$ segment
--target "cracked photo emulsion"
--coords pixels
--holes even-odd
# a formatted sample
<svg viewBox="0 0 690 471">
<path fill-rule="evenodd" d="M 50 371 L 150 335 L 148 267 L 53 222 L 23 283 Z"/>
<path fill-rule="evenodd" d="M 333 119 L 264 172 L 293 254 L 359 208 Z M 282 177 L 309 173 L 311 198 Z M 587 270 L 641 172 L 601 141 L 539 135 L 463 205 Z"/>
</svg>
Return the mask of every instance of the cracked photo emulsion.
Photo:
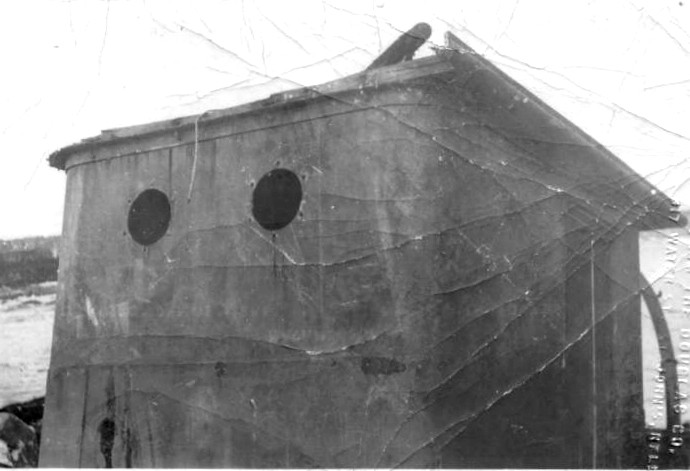
<svg viewBox="0 0 690 471">
<path fill-rule="evenodd" d="M 0 463 L 7 466 L 253 468 L 687 468 L 690 464 L 690 287 L 688 134 L 673 118 L 688 111 L 687 77 L 655 74 L 645 45 L 604 42 L 603 22 L 629 29 L 621 37 L 660 41 L 687 61 L 688 18 L 683 2 L 651 7 L 639 2 L 583 7 L 499 1 L 470 5 L 435 2 L 417 9 L 382 2 L 304 2 L 304 13 L 277 2 L 210 2 L 198 8 L 187 2 L 76 2 L 51 7 L 64 16 L 64 37 L 53 39 L 78 65 L 81 52 L 91 58 L 93 80 L 71 85 L 82 101 L 69 104 L 66 119 L 44 138 L 47 171 L 65 185 L 54 195 L 62 214 L 59 238 L 2 243 L 1 321 L 14 336 L 21 360 L 7 351 L 7 383 L 0 385 Z M 561 39 L 589 24 L 594 39 Z M 22 342 L 38 331 L 32 348 Z M 41 375 L 19 381 L 40 367 Z"/>
</svg>

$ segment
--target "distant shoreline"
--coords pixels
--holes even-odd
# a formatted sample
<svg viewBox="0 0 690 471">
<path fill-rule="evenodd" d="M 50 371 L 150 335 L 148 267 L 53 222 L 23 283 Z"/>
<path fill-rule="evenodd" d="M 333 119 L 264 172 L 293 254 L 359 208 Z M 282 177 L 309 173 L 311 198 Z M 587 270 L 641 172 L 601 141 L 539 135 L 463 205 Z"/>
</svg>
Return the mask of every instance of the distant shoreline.
<svg viewBox="0 0 690 471">
<path fill-rule="evenodd" d="M 32 285 L 38 285 L 42 283 L 56 281 L 59 261 L 59 235 L 50 237 L 34 237 L 12 240 L 0 241 L 0 298 L 4 299 L 8 294 L 8 290 L 23 290 Z"/>
</svg>

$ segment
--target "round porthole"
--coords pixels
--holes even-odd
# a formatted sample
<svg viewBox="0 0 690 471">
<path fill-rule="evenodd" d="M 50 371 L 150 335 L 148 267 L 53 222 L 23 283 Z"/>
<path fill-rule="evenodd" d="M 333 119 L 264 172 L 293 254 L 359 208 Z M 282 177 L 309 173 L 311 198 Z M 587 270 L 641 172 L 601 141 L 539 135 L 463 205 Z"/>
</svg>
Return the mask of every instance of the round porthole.
<svg viewBox="0 0 690 471">
<path fill-rule="evenodd" d="M 130 234 L 135 241 L 142 245 L 151 245 L 160 239 L 166 232 L 169 226 L 171 215 L 171 209 L 169 200 L 166 194 L 156 189 L 148 189 L 139 194 L 130 207 L 128 217 L 128 229 Z"/>
<path fill-rule="evenodd" d="M 262 176 L 253 191 L 252 206 L 253 215 L 257 222 L 265 229 L 274 231 L 286 227 L 295 217 L 298 213 L 302 198 L 302 189 L 300 181 L 296 174 L 286 169 L 274 169 Z"/>
</svg>

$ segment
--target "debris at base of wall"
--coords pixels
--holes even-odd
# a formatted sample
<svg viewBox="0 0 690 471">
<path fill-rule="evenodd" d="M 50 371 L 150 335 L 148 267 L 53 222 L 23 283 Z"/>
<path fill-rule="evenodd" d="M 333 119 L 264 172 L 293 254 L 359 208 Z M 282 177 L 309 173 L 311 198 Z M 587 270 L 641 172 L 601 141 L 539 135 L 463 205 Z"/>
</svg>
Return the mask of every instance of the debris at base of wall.
<svg viewBox="0 0 690 471">
<path fill-rule="evenodd" d="M 37 467 L 38 463 L 39 449 L 37 436 L 34 430 L 28 425 L 12 414 L 4 412 L 0 412 L 0 466 L 13 468 L 22 467 Z"/>
</svg>

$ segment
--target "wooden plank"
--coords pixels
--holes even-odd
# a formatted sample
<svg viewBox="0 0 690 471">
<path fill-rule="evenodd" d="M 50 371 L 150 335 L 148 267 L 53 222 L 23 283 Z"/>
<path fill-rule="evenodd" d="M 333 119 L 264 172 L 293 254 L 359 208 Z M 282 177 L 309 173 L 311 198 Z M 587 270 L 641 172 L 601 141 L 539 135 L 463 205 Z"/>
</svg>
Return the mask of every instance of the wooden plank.
<svg viewBox="0 0 690 471">
<path fill-rule="evenodd" d="M 597 370 L 599 395 L 598 399 L 601 434 L 599 463 L 606 468 L 625 468 L 638 467 L 646 463 L 645 444 L 645 428 L 642 392 L 641 315 L 639 285 L 639 233 L 633 230 L 624 230 L 614 240 L 600 240 L 597 245 L 595 259 L 595 307 L 597 311 L 595 318 L 602 319 L 597 327 Z"/>
<path fill-rule="evenodd" d="M 566 370 L 568 374 L 572 416 L 568 421 L 574 466 L 615 468 L 640 466 L 645 463 L 644 450 L 644 424 L 642 408 L 641 384 L 642 380 L 639 287 L 635 278 L 639 273 L 637 234 L 635 230 L 615 229 L 602 235 L 596 235 L 577 223 L 571 221 L 571 227 L 575 228 L 568 237 L 572 252 L 566 306 L 568 313 L 568 336 L 573 344 L 566 356 Z"/>
<path fill-rule="evenodd" d="M 596 417 L 594 379 L 595 368 L 592 356 L 593 349 L 592 320 L 592 298 L 591 241 L 592 235 L 590 229 L 576 221 L 568 221 L 565 239 L 568 248 L 565 281 L 566 341 L 569 347 L 564 356 L 564 366 L 566 378 L 566 401 L 568 405 L 568 412 L 564 421 L 567 426 L 566 435 L 569 444 L 570 464 L 576 468 L 585 468 L 596 467 L 595 447 L 594 443 L 597 438 L 595 429 Z"/>
<path fill-rule="evenodd" d="M 82 443 L 84 420 L 84 409 L 86 405 L 88 392 L 88 368 L 57 369 L 51 368 L 47 387 L 49 392 L 47 396 L 43 421 L 39 463 L 40 467 L 78 468 L 81 463 Z"/>
</svg>

